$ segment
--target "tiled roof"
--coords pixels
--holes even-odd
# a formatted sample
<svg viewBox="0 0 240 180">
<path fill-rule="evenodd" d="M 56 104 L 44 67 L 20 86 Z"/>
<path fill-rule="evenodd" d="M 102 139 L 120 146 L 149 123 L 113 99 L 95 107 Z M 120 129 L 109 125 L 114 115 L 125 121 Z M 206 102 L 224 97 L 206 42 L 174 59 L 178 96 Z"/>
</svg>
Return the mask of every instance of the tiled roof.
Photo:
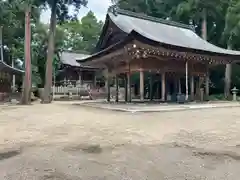
<svg viewBox="0 0 240 180">
<path fill-rule="evenodd" d="M 62 52 L 60 59 L 62 63 L 68 65 L 72 66 L 81 67 L 80 62 L 79 64 L 76 60 L 82 61 L 81 60 L 86 58 L 90 56 L 89 55 L 77 53 L 64 51 L 65 52 Z"/>
<path fill-rule="evenodd" d="M 240 51 L 229 50 L 222 48 L 216 46 L 204 40 L 196 34 L 190 26 L 175 22 L 167 20 L 152 17 L 124 10 L 117 9 L 113 8 L 110 8 L 108 14 L 108 15 L 114 24 L 123 31 L 128 34 L 134 31 L 143 36 L 147 38 L 156 42 L 168 44 L 180 47 L 188 48 L 205 51 L 230 55 L 240 55 Z"/>
</svg>

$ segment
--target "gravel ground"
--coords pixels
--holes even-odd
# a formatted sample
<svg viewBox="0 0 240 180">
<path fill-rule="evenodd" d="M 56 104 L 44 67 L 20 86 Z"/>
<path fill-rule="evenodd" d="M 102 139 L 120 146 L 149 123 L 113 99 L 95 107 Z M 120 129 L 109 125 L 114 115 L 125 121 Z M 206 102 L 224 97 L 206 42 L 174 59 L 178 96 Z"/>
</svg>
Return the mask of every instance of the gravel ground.
<svg viewBox="0 0 240 180">
<path fill-rule="evenodd" d="M 240 112 L 238 108 L 213 109 L 163 113 L 128 113 L 100 110 L 66 104 L 55 103 L 50 105 L 37 104 L 30 106 L 0 108 L 0 180 L 19 180 L 133 180 L 235 180 L 239 180 L 240 172 Z"/>
</svg>

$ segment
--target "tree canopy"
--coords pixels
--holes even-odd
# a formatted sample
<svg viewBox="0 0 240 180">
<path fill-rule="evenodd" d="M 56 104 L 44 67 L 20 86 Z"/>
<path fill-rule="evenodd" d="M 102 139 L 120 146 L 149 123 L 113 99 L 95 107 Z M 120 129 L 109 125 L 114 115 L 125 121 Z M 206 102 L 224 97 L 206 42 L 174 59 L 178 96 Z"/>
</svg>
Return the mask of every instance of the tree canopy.
<svg viewBox="0 0 240 180">
<path fill-rule="evenodd" d="M 82 19 L 80 20 L 68 21 L 59 26 L 59 28 L 63 29 L 65 34 L 65 38 L 64 49 L 75 51 L 79 51 L 89 53 L 91 53 L 94 49 L 99 38 L 100 32 L 103 25 L 103 21 L 98 21 L 96 17 L 92 11 L 89 11 L 86 16 L 82 17 Z"/>
<path fill-rule="evenodd" d="M 72 17 L 68 16 L 68 17 L 58 14 L 58 24 L 56 29 L 55 38 L 55 47 L 53 61 L 53 69 L 57 70 L 59 63 L 59 54 L 64 50 L 81 51 L 89 54 L 94 48 L 99 36 L 101 28 L 103 23 L 100 20 L 99 22 L 91 10 L 89 13 L 80 20 L 77 19 L 75 13 Z M 24 62 L 24 37 L 25 9 L 22 0 L 9 0 L 5 1 L 0 1 L 0 26 L 3 26 L 4 60 L 9 64 L 11 64 L 12 59 L 16 61 L 18 59 Z M 31 21 L 31 46 L 32 66 L 33 84 L 45 84 L 45 73 L 47 53 L 48 41 L 48 35 L 49 29 L 48 25 L 40 22 L 40 11 L 51 1 L 44 1 L 45 4 L 40 4 L 40 2 L 35 1 L 32 6 Z M 62 7 L 61 13 L 67 14 L 63 11 L 64 7 Z M 42 6 L 37 7 L 37 3 Z"/>
</svg>

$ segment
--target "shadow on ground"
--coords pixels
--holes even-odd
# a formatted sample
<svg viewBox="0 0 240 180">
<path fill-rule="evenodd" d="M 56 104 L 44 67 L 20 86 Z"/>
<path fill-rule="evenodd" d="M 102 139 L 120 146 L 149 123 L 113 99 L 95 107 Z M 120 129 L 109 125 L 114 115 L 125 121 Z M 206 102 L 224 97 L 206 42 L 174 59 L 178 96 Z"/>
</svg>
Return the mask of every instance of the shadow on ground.
<svg viewBox="0 0 240 180">
<path fill-rule="evenodd" d="M 139 179 L 149 179 L 153 180 L 166 179 L 179 180 L 206 179 L 210 180 L 214 179 L 235 180 L 239 179 L 240 154 L 238 154 L 239 147 L 232 147 L 231 151 L 227 150 L 223 151 L 202 149 L 187 145 L 188 144 L 173 143 L 153 145 L 149 144 L 133 144 L 129 143 L 106 145 L 86 143 L 84 144 L 71 144 L 61 147 L 52 149 L 43 147 L 28 148 L 17 156 L 1 155 L 7 158 L 0 160 L 0 179 L 16 180 L 21 179 L 58 180 L 102 179 L 106 180 Z M 19 175 L 18 170 L 25 173 Z M 5 167 L 5 172 L 2 171 Z"/>
</svg>

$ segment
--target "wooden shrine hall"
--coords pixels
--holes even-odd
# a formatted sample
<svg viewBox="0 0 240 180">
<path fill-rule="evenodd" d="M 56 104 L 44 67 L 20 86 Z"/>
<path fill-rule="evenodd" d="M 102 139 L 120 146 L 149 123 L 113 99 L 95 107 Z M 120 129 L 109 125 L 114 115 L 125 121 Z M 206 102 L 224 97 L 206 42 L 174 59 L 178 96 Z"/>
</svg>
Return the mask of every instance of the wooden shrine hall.
<svg viewBox="0 0 240 180">
<path fill-rule="evenodd" d="M 4 62 L 5 61 L 0 60 L 0 102 L 5 100 L 3 99 L 8 96 L 16 87 L 13 87 L 13 85 L 15 85 L 16 80 L 20 79 L 24 75 L 24 71 L 21 70 L 10 66 Z"/>
<path fill-rule="evenodd" d="M 106 80 L 108 96 L 108 101 L 110 101 L 110 78 L 115 77 L 116 97 L 118 103 L 119 82 L 119 78 L 124 79 L 125 93 L 125 101 L 132 102 L 133 86 L 135 89 L 135 93 L 142 102 L 147 98 L 151 100 L 168 101 L 176 99 L 177 95 L 181 94 L 186 101 L 193 100 L 203 100 L 199 95 L 204 93 L 207 98 L 209 94 L 209 69 L 213 66 L 239 62 L 240 58 L 240 52 L 221 48 L 209 43 L 201 38 L 196 34 L 191 26 L 186 25 L 170 21 L 147 16 L 119 9 L 114 6 L 109 9 L 106 19 L 97 47 L 97 52 L 84 60 L 81 60 L 81 64 L 104 69 L 108 72 L 106 76 Z M 133 82 L 133 75 L 138 75 L 137 82 Z"/>
</svg>

